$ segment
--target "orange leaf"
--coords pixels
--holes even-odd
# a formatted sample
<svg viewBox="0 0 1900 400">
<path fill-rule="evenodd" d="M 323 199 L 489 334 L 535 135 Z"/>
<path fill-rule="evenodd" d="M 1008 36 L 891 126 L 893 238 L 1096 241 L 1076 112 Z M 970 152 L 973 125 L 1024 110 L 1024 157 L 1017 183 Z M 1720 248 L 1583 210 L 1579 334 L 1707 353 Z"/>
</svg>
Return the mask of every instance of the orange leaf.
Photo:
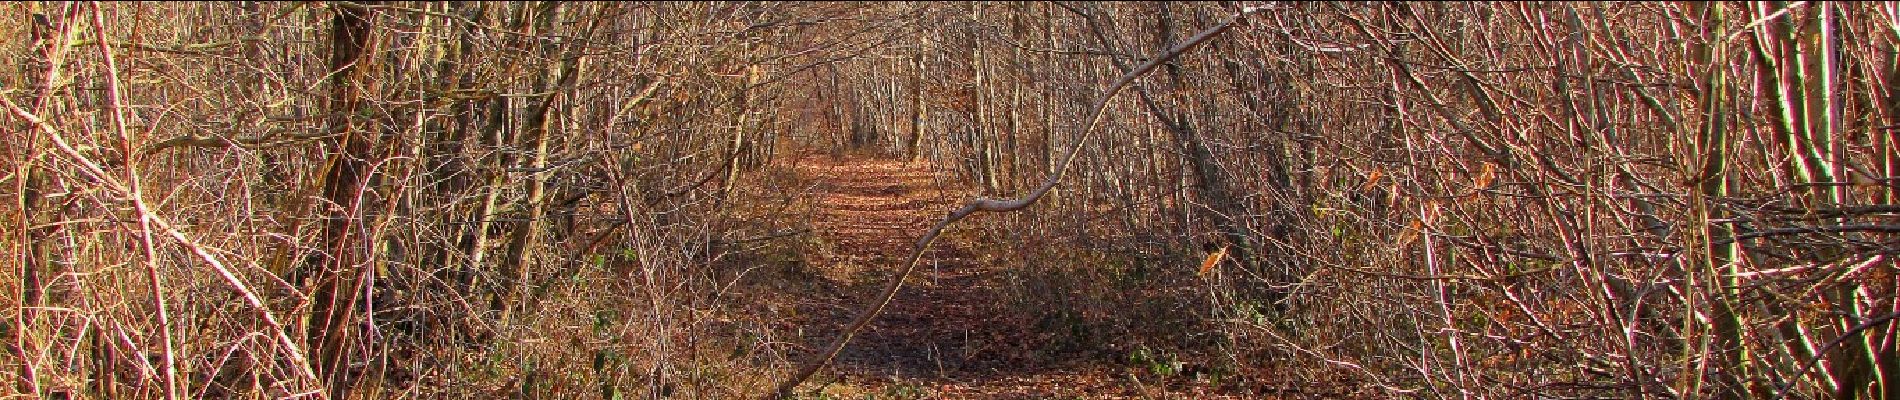
<svg viewBox="0 0 1900 400">
<path fill-rule="evenodd" d="M 1412 241 L 1417 239 L 1423 227 L 1421 220 L 1413 220 L 1400 235 L 1400 237 L 1397 242 L 1397 248 L 1403 248 L 1410 244 Z"/>
<path fill-rule="evenodd" d="M 1496 173 L 1496 168 L 1495 164 L 1485 161 L 1479 174 L 1474 180 L 1473 185 L 1481 189 L 1489 187 L 1491 183 L 1495 178 Z"/>
<path fill-rule="evenodd" d="M 1367 175 L 1366 181 L 1359 186 L 1358 190 L 1365 190 L 1377 184 L 1382 177 L 1383 173 L 1382 167 L 1377 167 Z"/>
<path fill-rule="evenodd" d="M 1207 273 L 1225 257 L 1228 249 L 1227 247 L 1223 247 L 1218 250 L 1208 255 L 1201 265 L 1198 273 L 1203 276 Z"/>
</svg>

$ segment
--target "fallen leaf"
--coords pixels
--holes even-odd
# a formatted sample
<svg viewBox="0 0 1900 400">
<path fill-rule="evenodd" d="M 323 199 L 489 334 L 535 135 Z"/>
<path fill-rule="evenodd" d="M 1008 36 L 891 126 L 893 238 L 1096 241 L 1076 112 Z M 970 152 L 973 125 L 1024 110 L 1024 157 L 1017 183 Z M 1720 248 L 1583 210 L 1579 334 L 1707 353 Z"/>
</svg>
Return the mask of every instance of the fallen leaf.
<svg viewBox="0 0 1900 400">
<path fill-rule="evenodd" d="M 1210 253 L 1200 266 L 1198 274 L 1205 275 L 1224 258 L 1228 250 L 1228 247 L 1223 247 L 1212 253 Z"/>
</svg>

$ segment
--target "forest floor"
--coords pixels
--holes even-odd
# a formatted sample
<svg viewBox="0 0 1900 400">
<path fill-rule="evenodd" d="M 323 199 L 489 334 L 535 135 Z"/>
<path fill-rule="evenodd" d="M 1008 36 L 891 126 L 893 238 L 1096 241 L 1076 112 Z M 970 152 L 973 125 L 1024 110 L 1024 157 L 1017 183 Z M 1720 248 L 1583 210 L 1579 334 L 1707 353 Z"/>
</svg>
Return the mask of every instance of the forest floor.
<svg viewBox="0 0 1900 400">
<path fill-rule="evenodd" d="M 823 385 L 821 398 L 1089 398 L 1223 398 L 1204 385 L 1157 385 L 1137 377 L 1138 368 L 1097 360 L 1036 360 L 1033 320 L 1009 309 L 1007 299 L 1002 298 L 1007 266 L 979 263 L 970 243 L 977 240 L 952 228 L 925 253 L 920 266 L 885 311 L 838 356 L 829 370 L 809 382 Z M 932 165 L 885 159 L 815 155 L 797 162 L 795 169 L 814 191 L 808 198 L 812 233 L 825 250 L 808 256 L 812 276 L 828 288 L 820 298 L 800 300 L 794 313 L 804 349 L 817 349 L 828 343 L 879 291 L 899 268 L 921 234 L 972 194 L 955 189 L 954 178 L 935 172 Z M 980 223 L 980 217 L 962 223 Z"/>
</svg>

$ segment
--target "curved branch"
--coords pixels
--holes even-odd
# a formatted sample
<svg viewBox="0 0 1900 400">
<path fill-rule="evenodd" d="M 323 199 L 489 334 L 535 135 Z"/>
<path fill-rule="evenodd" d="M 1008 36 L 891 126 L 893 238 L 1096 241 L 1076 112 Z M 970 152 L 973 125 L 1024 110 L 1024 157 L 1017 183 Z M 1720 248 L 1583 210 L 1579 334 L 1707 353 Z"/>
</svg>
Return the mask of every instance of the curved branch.
<svg viewBox="0 0 1900 400">
<path fill-rule="evenodd" d="M 1013 199 L 976 198 L 950 213 L 921 236 L 902 268 L 883 289 L 880 295 L 854 318 L 845 330 L 826 348 L 817 354 L 774 391 L 765 395 L 764 400 L 788 398 L 796 387 L 834 359 L 857 333 L 867 326 L 892 300 L 900 289 L 906 277 L 915 270 L 923 253 L 945 228 L 956 222 L 979 212 L 1007 212 L 1020 210 L 1036 203 L 1058 184 L 1098 125 L 1108 102 L 1135 80 L 1163 64 L 1227 31 L 1242 22 L 1246 16 L 1265 9 L 1249 7 L 1222 24 L 1206 29 L 1158 54 L 1123 75 L 1095 100 L 1080 136 L 1065 153 L 1063 160 L 1039 187 L 1022 197 Z"/>
<path fill-rule="evenodd" d="M 322 383 L 298 342 L 290 337 L 285 326 L 262 298 L 231 269 L 216 256 L 213 251 L 179 229 L 143 203 L 142 199 L 132 195 L 132 188 L 109 173 L 105 168 L 83 154 L 64 139 L 64 134 L 46 120 L 21 107 L 6 96 L 0 95 L 0 107 L 46 134 L 59 152 L 78 164 L 80 172 L 106 190 L 120 194 L 136 204 L 134 209 L 140 219 L 148 222 L 161 233 L 171 238 L 211 268 L 263 321 L 299 377 L 308 382 Z M 313 392 L 318 399 L 328 398 L 327 394 L 320 390 Z"/>
<path fill-rule="evenodd" d="M 1774 398 L 1779 399 L 1787 398 L 1793 386 L 1820 362 L 1825 356 L 1829 352 L 1846 341 L 1854 338 L 1862 332 L 1900 318 L 1900 311 L 1876 317 L 1853 327 L 1815 352 L 1814 360 L 1810 362 L 1804 362 L 1802 368 L 1795 373 L 1792 378 L 1782 384 Z"/>
</svg>

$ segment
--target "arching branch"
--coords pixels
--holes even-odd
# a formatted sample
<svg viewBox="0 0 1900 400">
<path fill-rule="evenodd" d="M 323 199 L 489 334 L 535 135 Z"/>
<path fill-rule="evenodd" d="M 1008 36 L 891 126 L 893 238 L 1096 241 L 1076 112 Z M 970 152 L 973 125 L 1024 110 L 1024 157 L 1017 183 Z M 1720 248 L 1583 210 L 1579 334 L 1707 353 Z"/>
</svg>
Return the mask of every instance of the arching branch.
<svg viewBox="0 0 1900 400">
<path fill-rule="evenodd" d="M 950 213 L 921 236 L 901 269 L 866 308 L 862 310 L 836 339 L 822 351 L 816 354 L 773 392 L 766 394 L 765 399 L 788 398 L 796 387 L 834 359 L 858 332 L 870 324 L 892 300 L 901 288 L 906 277 L 915 270 L 922 255 L 931 243 L 950 225 L 979 212 L 1007 212 L 1020 210 L 1036 203 L 1058 184 L 1089 137 L 1094 133 L 1109 101 L 1135 80 L 1171 60 L 1227 31 L 1242 22 L 1246 16 L 1265 9 L 1249 7 L 1221 24 L 1208 28 L 1152 57 L 1142 64 L 1124 74 L 1094 101 L 1079 138 L 1066 152 L 1061 163 L 1045 179 L 1039 187 L 1022 197 L 1013 199 L 976 198 Z"/>
</svg>

